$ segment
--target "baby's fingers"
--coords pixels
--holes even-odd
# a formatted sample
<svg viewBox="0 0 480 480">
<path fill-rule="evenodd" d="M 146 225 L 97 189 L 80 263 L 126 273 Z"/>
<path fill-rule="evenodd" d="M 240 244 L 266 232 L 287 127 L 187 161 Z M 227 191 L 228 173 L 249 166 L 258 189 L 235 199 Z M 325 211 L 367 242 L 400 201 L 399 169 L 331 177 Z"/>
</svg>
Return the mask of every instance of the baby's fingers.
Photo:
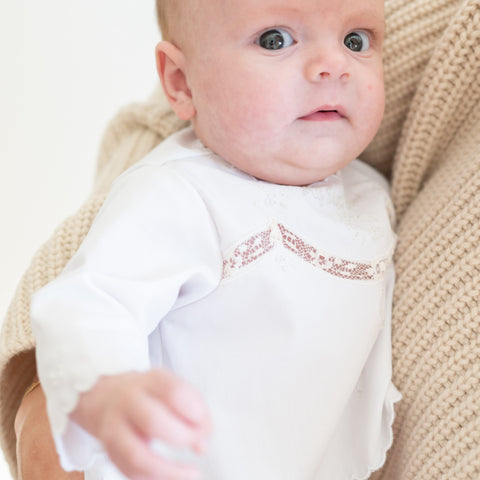
<svg viewBox="0 0 480 480">
<path fill-rule="evenodd" d="M 149 441 L 137 434 L 127 425 L 117 427 L 115 434 L 119 440 L 115 444 L 114 448 L 108 450 L 107 452 L 110 458 L 115 464 L 119 470 L 131 480 L 195 480 L 199 478 L 199 471 L 192 465 L 175 462 L 158 455 L 154 453 L 151 449 Z"/>
<path fill-rule="evenodd" d="M 164 370 L 152 370 L 152 375 L 157 376 L 157 381 L 153 381 L 149 384 L 151 394 L 160 400 L 177 416 L 201 431 L 206 436 L 210 435 L 211 427 L 211 421 L 209 412 L 207 406 L 199 392 L 188 383 L 182 379 Z"/>
<path fill-rule="evenodd" d="M 146 438 L 161 440 L 166 443 L 173 446 L 187 448 L 197 451 L 202 451 L 206 439 L 204 433 L 199 428 L 173 412 L 170 408 L 153 397 L 142 398 L 142 403 L 141 408 L 136 408 L 129 411 L 130 416 L 129 420 L 135 430 L 139 432 Z"/>
</svg>

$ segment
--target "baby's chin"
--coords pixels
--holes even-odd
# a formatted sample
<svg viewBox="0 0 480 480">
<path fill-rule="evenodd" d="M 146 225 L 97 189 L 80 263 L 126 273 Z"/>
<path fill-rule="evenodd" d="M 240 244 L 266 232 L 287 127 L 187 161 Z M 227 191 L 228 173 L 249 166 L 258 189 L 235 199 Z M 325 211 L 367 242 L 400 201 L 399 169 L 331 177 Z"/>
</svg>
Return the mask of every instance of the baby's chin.
<svg viewBox="0 0 480 480">
<path fill-rule="evenodd" d="M 267 182 L 281 185 L 302 186 L 308 186 L 322 181 L 335 174 L 353 161 L 356 157 L 351 155 L 352 151 L 345 151 L 341 149 L 331 150 L 327 150 L 330 154 L 324 155 L 318 155 L 319 148 L 312 151 L 302 152 L 296 155 L 293 151 L 288 155 L 280 155 L 269 163 L 254 162 L 244 166 L 243 171 L 260 180 Z M 290 161 L 293 157 L 296 161 Z"/>
<path fill-rule="evenodd" d="M 297 143 L 289 139 L 278 142 L 268 141 L 264 138 L 258 138 L 243 142 L 238 138 L 228 142 L 223 138 L 210 138 L 198 131 L 197 135 L 202 144 L 235 168 L 261 181 L 280 185 L 299 186 L 305 186 L 320 182 L 337 172 L 353 160 L 356 149 L 352 146 L 345 148 L 345 141 L 339 141 L 337 137 L 332 138 L 306 139 L 309 145 L 304 148 L 298 148 Z M 299 139 L 305 143 L 304 138 Z"/>
<path fill-rule="evenodd" d="M 258 180 L 279 185 L 292 186 L 296 186 L 300 187 L 309 185 L 320 182 L 337 172 L 340 168 L 325 169 L 315 169 L 309 170 L 297 167 L 298 166 L 287 166 L 289 165 L 278 168 L 273 171 L 269 171 L 268 169 L 243 169 L 243 171 Z"/>
</svg>

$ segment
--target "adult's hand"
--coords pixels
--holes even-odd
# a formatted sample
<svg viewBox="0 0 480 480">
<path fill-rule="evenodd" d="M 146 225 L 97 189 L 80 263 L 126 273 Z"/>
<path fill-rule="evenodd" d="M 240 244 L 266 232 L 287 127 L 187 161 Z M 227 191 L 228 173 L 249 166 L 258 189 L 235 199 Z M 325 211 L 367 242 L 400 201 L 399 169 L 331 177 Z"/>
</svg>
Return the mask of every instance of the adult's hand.
<svg viewBox="0 0 480 480">
<path fill-rule="evenodd" d="M 17 439 L 16 447 L 18 476 L 18 480 L 84 480 L 84 475 L 80 472 L 66 472 L 60 466 L 49 424 L 46 409 L 46 400 L 42 388 L 38 386 L 24 397 L 17 412 L 15 420 L 15 431 Z"/>
</svg>

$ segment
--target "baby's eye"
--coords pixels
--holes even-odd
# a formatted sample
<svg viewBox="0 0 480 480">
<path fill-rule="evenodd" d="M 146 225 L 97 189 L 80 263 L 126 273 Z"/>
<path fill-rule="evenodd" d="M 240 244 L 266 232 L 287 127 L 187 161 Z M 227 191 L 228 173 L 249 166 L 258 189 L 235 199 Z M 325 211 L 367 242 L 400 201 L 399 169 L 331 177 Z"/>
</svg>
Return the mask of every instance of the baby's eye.
<svg viewBox="0 0 480 480">
<path fill-rule="evenodd" d="M 362 52 L 368 50 L 370 46 L 370 41 L 368 36 L 365 32 L 359 31 L 355 31 L 350 33 L 345 37 L 344 42 L 345 46 L 352 51 L 357 52 Z"/>
<path fill-rule="evenodd" d="M 257 42 L 259 46 L 265 49 L 270 50 L 278 50 L 290 46 L 295 42 L 289 33 L 282 29 L 273 29 L 262 33 Z"/>
</svg>

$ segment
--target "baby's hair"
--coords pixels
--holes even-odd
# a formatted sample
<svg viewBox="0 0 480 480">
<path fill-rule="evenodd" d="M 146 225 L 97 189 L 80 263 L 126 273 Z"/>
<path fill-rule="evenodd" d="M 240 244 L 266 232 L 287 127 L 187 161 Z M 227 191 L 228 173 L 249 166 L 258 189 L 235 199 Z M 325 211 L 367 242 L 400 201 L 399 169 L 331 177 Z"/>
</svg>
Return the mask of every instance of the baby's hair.
<svg viewBox="0 0 480 480">
<path fill-rule="evenodd" d="M 172 0 L 156 0 L 156 8 L 157 20 L 162 36 L 162 40 L 171 42 L 175 44 L 181 40 L 184 32 L 188 30 L 186 23 L 196 18 L 203 3 L 198 1 Z"/>
<path fill-rule="evenodd" d="M 169 13 L 171 13 L 166 10 L 173 8 L 172 3 L 175 3 L 175 0 L 156 0 L 156 5 L 157 17 L 158 25 L 159 25 L 163 40 L 170 40 L 168 24 L 169 23 L 167 17 Z"/>
</svg>

